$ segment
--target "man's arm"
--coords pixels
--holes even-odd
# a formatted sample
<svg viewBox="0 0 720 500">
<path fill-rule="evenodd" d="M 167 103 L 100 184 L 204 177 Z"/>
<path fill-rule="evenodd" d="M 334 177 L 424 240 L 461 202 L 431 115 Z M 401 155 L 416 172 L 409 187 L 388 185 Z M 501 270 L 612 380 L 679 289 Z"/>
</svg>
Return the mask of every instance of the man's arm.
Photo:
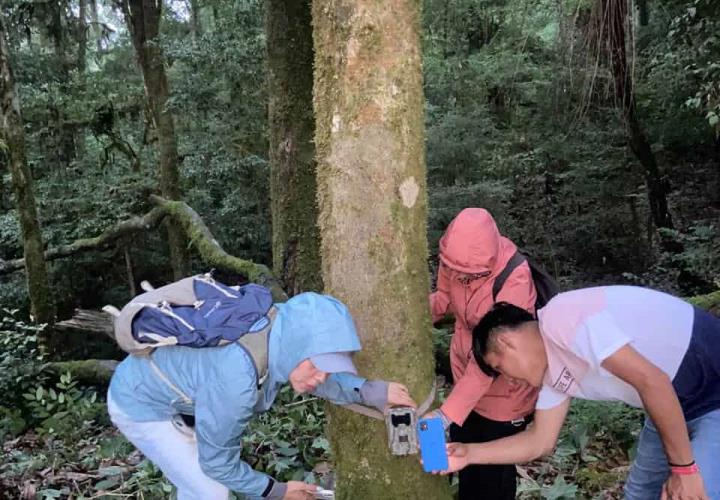
<svg viewBox="0 0 720 500">
<path fill-rule="evenodd" d="M 668 376 L 629 345 L 625 345 L 604 360 L 601 364 L 604 368 L 636 389 L 642 399 L 645 409 L 656 427 L 663 443 L 669 462 L 676 464 L 687 464 L 693 461 L 693 455 L 683 413 L 675 391 Z"/>
<path fill-rule="evenodd" d="M 548 454 L 552 453 L 569 408 L 570 399 L 567 399 L 554 408 L 536 411 L 534 423 L 526 430 L 513 436 L 485 443 L 463 445 L 459 443 L 452 443 L 448 444 L 449 468 L 445 473 L 453 472 L 461 469 L 470 464 L 507 464 L 524 463 Z"/>
</svg>

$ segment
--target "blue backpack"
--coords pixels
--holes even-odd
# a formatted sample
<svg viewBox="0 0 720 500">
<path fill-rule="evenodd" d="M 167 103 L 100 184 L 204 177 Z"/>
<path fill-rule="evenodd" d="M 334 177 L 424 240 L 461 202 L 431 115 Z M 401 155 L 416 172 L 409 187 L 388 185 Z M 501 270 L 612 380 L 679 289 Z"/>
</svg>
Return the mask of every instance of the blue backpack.
<svg viewBox="0 0 720 500">
<path fill-rule="evenodd" d="M 229 287 L 212 279 L 210 274 L 186 278 L 156 289 L 146 286 L 149 290 L 135 297 L 115 315 L 114 327 L 116 340 L 122 349 L 132 354 L 146 354 L 159 347 L 173 345 L 201 348 L 218 346 L 240 341 L 250 333 L 261 333 L 269 328 L 275 313 L 271 292 L 263 286 L 252 284 L 236 287 Z M 260 322 L 264 318 L 268 321 Z"/>
</svg>

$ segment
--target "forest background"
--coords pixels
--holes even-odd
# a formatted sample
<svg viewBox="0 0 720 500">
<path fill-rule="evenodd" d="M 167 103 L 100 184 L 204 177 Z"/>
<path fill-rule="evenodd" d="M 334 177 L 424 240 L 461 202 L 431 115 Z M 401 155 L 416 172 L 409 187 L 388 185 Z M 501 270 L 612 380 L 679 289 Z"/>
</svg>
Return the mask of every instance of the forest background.
<svg viewBox="0 0 720 500">
<path fill-rule="evenodd" d="M 110 494 L 165 499 L 173 487 L 110 426 L 103 407 L 105 372 L 93 364 L 88 371 L 69 370 L 72 360 L 120 358 L 113 345 L 101 336 L 69 330 L 53 343 L 32 319 L 68 320 L 78 309 L 97 310 L 105 304 L 121 305 L 137 292 L 140 279 L 162 284 L 185 272 L 207 271 L 208 264 L 174 240 L 173 230 L 129 232 L 81 250 L 73 243 L 153 211 L 152 194 L 182 200 L 198 214 L 227 253 L 275 269 L 288 292 L 312 288 L 313 276 L 300 279 L 288 267 L 285 249 L 273 250 L 272 189 L 271 162 L 272 125 L 267 103 L 274 98 L 268 71 L 273 55 L 267 44 L 273 20 L 268 2 L 249 0 L 165 0 L 155 44 L 139 55 L 126 15 L 138 1 L 82 0 L 1 0 L 0 13 L 22 113 L 26 165 L 32 179 L 41 248 L 61 250 L 48 261 L 46 283 L 51 305 L 30 302 L 22 258 L 29 240 L 20 227 L 27 203 L 13 189 L 11 143 L 0 143 L 0 391 L 0 433 L 4 459 L 0 467 L 0 498 L 95 498 Z M 422 35 L 428 199 L 429 273 L 437 267 L 437 241 L 450 220 L 465 206 L 489 208 L 502 231 L 555 276 L 564 289 L 600 284 L 627 283 L 648 286 L 686 297 L 704 296 L 702 305 L 717 307 L 720 282 L 720 4 L 711 0 L 633 0 L 423 0 Z M 642 417 L 616 405 L 575 404 L 559 448 L 551 458 L 521 468 L 521 495 L 530 498 L 618 498 Z M 323 435 L 324 407 L 285 391 L 281 406 L 255 423 L 244 444 L 259 468 L 280 478 L 333 479 L 330 443 Z M 448 329 L 433 330 L 438 372 L 447 376 Z M 146 97 L 145 86 L 156 56 L 164 70 L 165 87 L 158 78 L 156 100 Z M 171 160 L 177 167 L 177 179 L 168 179 L 161 170 Z M 174 147 L 166 141 L 170 115 Z"/>
</svg>

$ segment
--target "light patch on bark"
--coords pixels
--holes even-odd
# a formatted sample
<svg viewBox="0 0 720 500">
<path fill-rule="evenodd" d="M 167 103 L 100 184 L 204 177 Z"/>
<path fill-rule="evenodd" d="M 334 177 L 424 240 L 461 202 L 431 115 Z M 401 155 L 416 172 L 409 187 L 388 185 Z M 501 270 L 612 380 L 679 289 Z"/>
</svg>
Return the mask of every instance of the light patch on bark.
<svg viewBox="0 0 720 500">
<path fill-rule="evenodd" d="M 418 184 L 413 176 L 412 176 L 403 181 L 399 188 L 399 190 L 403 205 L 408 208 L 410 208 L 414 206 L 417 200 L 419 193 L 419 188 Z"/>
<path fill-rule="evenodd" d="M 351 135 L 346 135 L 332 143 L 328 163 L 336 169 L 336 176 L 343 181 L 337 183 L 329 193 L 321 193 L 321 206 L 336 213 L 346 214 L 346 223 L 335 225 L 333 238 L 337 241 L 355 241 L 353 245 L 332 245 L 335 259 L 341 262 L 352 262 L 356 267 L 356 276 L 363 276 L 361 280 L 349 282 L 341 278 L 346 272 L 341 265 L 324 270 L 324 274 L 330 273 L 329 281 L 337 284 L 336 294 L 342 285 L 353 286 L 345 292 L 371 297 L 375 292 L 375 288 L 384 278 L 389 269 L 383 269 L 367 256 L 372 254 L 372 243 L 376 238 L 391 239 L 398 237 L 386 224 L 391 218 L 391 207 L 386 194 L 393 191 L 392 181 L 374 166 L 392 164 L 399 155 L 397 143 L 387 129 L 381 126 L 370 125 Z"/>
<path fill-rule="evenodd" d="M 332 120 L 332 130 L 331 128 L 332 133 L 336 133 L 340 131 L 341 121 L 339 114 L 334 114 Z"/>
</svg>

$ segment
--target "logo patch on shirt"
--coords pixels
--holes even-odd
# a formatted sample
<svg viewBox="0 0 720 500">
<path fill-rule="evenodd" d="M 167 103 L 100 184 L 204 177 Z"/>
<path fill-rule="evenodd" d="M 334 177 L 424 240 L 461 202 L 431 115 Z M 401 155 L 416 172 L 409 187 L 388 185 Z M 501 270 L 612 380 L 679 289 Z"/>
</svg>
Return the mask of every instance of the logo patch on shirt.
<svg viewBox="0 0 720 500">
<path fill-rule="evenodd" d="M 559 392 L 566 393 L 569 389 L 572 384 L 575 380 L 575 378 L 572 374 L 567 367 L 563 367 L 563 368 L 558 378 L 554 384 L 553 383 L 553 388 Z"/>
</svg>

